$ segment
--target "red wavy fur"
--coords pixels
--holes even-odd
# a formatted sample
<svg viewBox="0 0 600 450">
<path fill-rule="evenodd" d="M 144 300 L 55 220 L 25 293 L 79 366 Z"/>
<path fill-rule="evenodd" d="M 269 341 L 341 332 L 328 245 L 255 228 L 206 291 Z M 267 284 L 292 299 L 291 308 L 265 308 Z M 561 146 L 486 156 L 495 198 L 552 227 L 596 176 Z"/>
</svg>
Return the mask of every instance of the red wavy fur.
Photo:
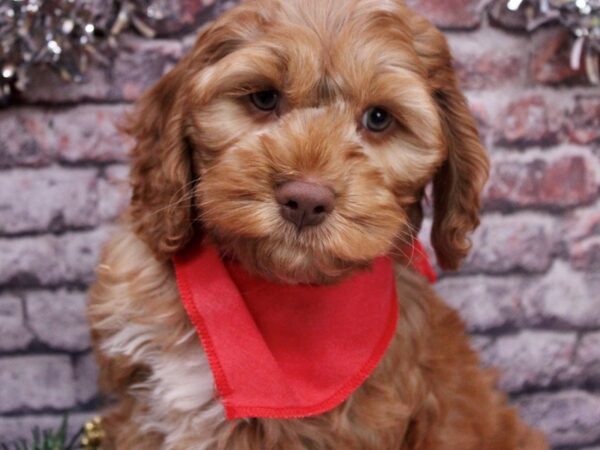
<svg viewBox="0 0 600 450">
<path fill-rule="evenodd" d="M 106 248 L 92 292 L 89 312 L 104 390 L 116 399 L 105 415 L 106 439 L 103 449 L 366 450 L 546 450 L 544 439 L 525 425 L 494 386 L 494 375 L 481 369 L 457 314 L 442 302 L 423 279 L 404 267 L 408 256 L 396 250 L 412 240 L 420 227 L 425 188 L 432 181 L 434 218 L 432 240 L 441 267 L 455 270 L 469 250 L 468 234 L 478 225 L 479 194 L 488 176 L 488 160 L 452 68 L 450 51 L 442 34 L 398 0 L 250 0 L 232 9 L 201 32 L 195 46 L 181 62 L 142 98 L 127 127 L 138 142 L 132 152 L 132 201 L 121 230 Z M 223 252 L 237 258 L 248 270 L 284 282 L 330 283 L 366 266 L 377 256 L 391 253 L 397 260 L 400 320 L 392 346 L 372 376 L 343 405 L 318 417 L 293 420 L 226 420 L 214 393 L 210 370 L 179 299 L 169 258 L 199 233 L 214 242 Z M 324 224 L 299 232 L 282 220 L 273 193 L 276 186 L 291 179 L 308 179 L 328 185 L 336 195 L 335 209 Z M 384 107 L 394 115 L 395 123 L 382 134 L 371 133 L 360 124 L 363 111 L 372 106 Z M 247 94 L 266 88 L 279 90 L 282 102 L 275 113 L 266 114 L 253 108 Z"/>
</svg>

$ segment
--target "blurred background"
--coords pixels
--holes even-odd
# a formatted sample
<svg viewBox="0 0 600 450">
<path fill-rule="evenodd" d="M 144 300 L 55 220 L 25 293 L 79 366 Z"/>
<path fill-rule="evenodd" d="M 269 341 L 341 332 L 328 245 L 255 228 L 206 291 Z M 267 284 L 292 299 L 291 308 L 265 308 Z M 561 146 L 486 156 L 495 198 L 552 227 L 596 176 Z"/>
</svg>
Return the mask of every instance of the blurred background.
<svg viewBox="0 0 600 450">
<path fill-rule="evenodd" d="M 593 85 L 593 68 L 571 68 L 573 37 L 556 21 L 530 32 L 531 7 L 510 11 L 505 1 L 461 0 L 410 0 L 412 5 L 445 31 L 456 59 L 456 67 L 492 159 L 492 176 L 485 194 L 482 227 L 475 233 L 473 251 L 460 273 L 444 275 L 436 288 L 449 302 L 459 309 L 485 362 L 503 370 L 500 383 L 528 421 L 546 431 L 555 449 L 600 450 L 600 87 Z M 93 61 L 79 84 L 77 69 L 65 64 L 67 76 L 47 67 L 27 72 L 28 82 L 5 97 L 0 113 L 0 442 L 29 434 L 32 426 L 54 426 L 68 410 L 75 425 L 92 416 L 99 404 L 95 381 L 96 373 L 85 316 L 86 290 L 93 278 L 98 252 L 127 201 L 127 151 L 131 143 L 116 130 L 121 117 L 141 93 L 168 71 L 193 43 L 197 28 L 232 4 L 208 0 L 180 0 L 161 3 L 161 15 L 152 22 L 153 37 L 141 22 L 116 35 L 111 55 L 102 63 Z M 0 42 L 7 33 L 0 19 Z M 0 7 L 6 6 L 14 0 L 0 0 Z M 522 3 L 511 1 L 513 10 Z"/>
</svg>

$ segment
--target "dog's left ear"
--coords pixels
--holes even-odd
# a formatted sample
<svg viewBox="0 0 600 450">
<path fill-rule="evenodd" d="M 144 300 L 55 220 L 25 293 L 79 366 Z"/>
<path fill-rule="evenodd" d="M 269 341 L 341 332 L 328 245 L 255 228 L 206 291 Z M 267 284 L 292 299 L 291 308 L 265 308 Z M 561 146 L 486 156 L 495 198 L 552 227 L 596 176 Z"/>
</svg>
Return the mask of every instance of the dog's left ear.
<svg viewBox="0 0 600 450">
<path fill-rule="evenodd" d="M 431 89 L 437 104 L 443 130 L 443 135 L 447 152 L 447 158 L 433 179 L 433 194 L 434 216 L 431 239 L 440 267 L 449 270 L 456 270 L 470 249 L 470 243 L 468 236 L 479 224 L 480 194 L 487 180 L 489 172 L 489 164 L 486 152 L 480 140 L 475 121 L 460 90 L 452 65 L 451 54 L 444 35 L 424 19 L 415 15 L 410 24 L 413 30 L 415 48 L 426 69 Z"/>
</svg>

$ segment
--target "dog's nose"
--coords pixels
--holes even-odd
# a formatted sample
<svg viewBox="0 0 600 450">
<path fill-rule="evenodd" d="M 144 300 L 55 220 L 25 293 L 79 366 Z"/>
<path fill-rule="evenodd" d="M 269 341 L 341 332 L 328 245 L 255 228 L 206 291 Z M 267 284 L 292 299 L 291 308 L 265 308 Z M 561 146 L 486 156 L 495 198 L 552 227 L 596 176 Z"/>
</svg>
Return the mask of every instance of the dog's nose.
<svg viewBox="0 0 600 450">
<path fill-rule="evenodd" d="M 332 212 L 334 208 L 335 198 L 332 190 L 319 184 L 299 181 L 290 181 L 283 184 L 276 189 L 275 194 L 277 202 L 281 205 L 281 213 L 284 218 L 295 225 L 299 229 L 309 226 L 315 226 L 320 224 L 324 221 L 328 214 Z"/>
</svg>

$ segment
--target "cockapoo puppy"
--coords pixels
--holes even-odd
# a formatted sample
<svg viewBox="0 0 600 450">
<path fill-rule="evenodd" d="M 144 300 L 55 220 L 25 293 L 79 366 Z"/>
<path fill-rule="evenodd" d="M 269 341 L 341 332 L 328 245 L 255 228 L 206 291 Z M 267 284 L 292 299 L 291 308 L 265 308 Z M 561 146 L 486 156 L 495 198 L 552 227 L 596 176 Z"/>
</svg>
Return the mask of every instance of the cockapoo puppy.
<svg viewBox="0 0 600 450">
<path fill-rule="evenodd" d="M 193 49 L 141 99 L 128 128 L 137 142 L 131 154 L 132 202 L 120 230 L 105 249 L 92 292 L 89 313 L 103 390 L 114 399 L 104 416 L 105 441 L 102 449 L 230 450 L 419 450 L 535 450 L 548 448 L 540 434 L 524 424 L 502 394 L 494 389 L 494 374 L 481 369 L 478 358 L 470 348 L 461 319 L 434 292 L 425 278 L 411 268 L 413 244 L 421 224 L 426 185 L 432 184 L 433 224 L 431 238 L 441 268 L 456 270 L 469 250 L 468 234 L 478 225 L 479 194 L 488 176 L 488 161 L 464 98 L 458 87 L 445 37 L 426 20 L 408 9 L 402 0 L 250 0 L 238 5 L 202 30 Z M 365 380 L 342 403 L 322 413 L 283 418 L 257 417 L 228 417 L 215 386 L 214 369 L 181 300 L 172 258 L 198 239 L 213 246 L 223 258 L 236 261 L 250 275 L 284 285 L 336 286 L 387 254 L 394 259 L 398 303 L 397 323 L 384 356 Z"/>
</svg>

